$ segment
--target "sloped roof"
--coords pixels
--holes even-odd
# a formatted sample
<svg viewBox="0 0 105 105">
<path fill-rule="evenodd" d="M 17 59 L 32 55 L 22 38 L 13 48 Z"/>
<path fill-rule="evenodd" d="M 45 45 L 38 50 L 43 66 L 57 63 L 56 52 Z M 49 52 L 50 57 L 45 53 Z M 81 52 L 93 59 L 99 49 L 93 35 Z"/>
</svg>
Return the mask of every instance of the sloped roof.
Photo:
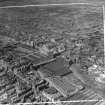
<svg viewBox="0 0 105 105">
<path fill-rule="evenodd" d="M 54 77 L 48 77 L 47 79 L 50 83 L 51 85 L 52 83 L 52 87 L 53 86 L 65 97 L 66 97 L 75 91 L 76 91 L 76 87 L 71 84 L 73 83 L 71 83 L 65 79 L 58 76 Z"/>
<path fill-rule="evenodd" d="M 50 88 L 43 90 L 49 94 L 56 94 L 58 92 L 54 87 L 50 87 Z"/>
</svg>

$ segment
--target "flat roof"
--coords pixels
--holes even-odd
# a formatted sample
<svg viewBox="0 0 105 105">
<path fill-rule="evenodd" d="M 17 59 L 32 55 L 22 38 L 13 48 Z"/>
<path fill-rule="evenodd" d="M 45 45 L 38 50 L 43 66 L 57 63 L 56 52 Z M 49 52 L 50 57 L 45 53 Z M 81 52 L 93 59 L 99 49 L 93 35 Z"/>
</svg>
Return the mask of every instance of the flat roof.
<svg viewBox="0 0 105 105">
<path fill-rule="evenodd" d="M 66 63 L 63 58 L 57 58 L 56 61 L 49 63 L 39 69 L 39 71 L 43 73 L 43 75 L 48 76 L 49 76 L 48 73 L 52 74 L 52 76 L 61 76 L 67 74 L 68 74 L 72 71 L 68 70 L 70 69 L 66 67 L 65 64 Z"/>
</svg>

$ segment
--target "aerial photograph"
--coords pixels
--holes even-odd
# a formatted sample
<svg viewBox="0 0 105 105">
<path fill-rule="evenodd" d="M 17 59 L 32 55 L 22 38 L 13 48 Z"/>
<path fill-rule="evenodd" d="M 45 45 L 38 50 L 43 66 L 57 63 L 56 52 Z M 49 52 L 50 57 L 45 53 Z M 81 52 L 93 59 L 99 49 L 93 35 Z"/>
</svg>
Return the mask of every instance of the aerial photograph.
<svg viewBox="0 0 105 105">
<path fill-rule="evenodd" d="M 105 76 L 104 53 L 104 24 L 103 7 L 99 5 L 75 4 L 77 5 L 41 5 L 22 7 L 8 7 L 0 8 L 0 105 L 6 105 L 4 104 L 14 105 L 18 104 L 23 105 L 26 103 L 29 105 L 33 104 L 34 105 L 105 105 L 105 101 L 101 101 L 105 99 Z"/>
</svg>

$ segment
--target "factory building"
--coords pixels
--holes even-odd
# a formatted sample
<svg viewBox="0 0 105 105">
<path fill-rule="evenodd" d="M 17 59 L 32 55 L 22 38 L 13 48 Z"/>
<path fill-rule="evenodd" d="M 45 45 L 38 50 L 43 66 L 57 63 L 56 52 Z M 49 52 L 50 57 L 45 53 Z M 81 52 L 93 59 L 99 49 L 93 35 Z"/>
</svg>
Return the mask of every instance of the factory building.
<svg viewBox="0 0 105 105">
<path fill-rule="evenodd" d="M 49 77 L 45 79 L 49 82 L 50 86 L 54 86 L 53 87 L 57 89 L 55 90 L 57 90 L 65 97 L 71 96 L 72 95 L 78 92 L 78 88 L 77 88 L 69 82 L 66 80 L 58 76 L 54 77 Z"/>
</svg>

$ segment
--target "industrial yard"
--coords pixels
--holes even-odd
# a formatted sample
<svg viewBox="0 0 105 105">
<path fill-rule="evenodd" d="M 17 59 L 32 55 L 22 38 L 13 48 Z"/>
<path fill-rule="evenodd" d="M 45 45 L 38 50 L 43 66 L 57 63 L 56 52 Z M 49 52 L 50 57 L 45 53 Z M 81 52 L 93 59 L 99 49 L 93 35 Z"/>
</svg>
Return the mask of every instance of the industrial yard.
<svg viewBox="0 0 105 105">
<path fill-rule="evenodd" d="M 104 31 L 103 14 L 103 10 L 102 6 L 94 5 L 83 5 L 77 4 L 79 5 L 75 5 L 47 6 L 41 6 L 14 8 L 16 7 L 10 8 L 0 8 L 0 104 L 11 104 L 9 105 L 20 103 L 22 104 L 27 103 L 35 103 L 35 105 L 43 103 L 43 105 L 100 105 L 104 105 L 105 103 L 104 101 L 99 101 L 105 99 L 105 80 L 104 49 Z M 84 100 L 84 102 L 79 102 L 79 100 Z M 85 101 L 87 100 L 94 100 L 92 101 Z M 72 101 L 78 101 L 76 102 L 70 102 Z"/>
</svg>

